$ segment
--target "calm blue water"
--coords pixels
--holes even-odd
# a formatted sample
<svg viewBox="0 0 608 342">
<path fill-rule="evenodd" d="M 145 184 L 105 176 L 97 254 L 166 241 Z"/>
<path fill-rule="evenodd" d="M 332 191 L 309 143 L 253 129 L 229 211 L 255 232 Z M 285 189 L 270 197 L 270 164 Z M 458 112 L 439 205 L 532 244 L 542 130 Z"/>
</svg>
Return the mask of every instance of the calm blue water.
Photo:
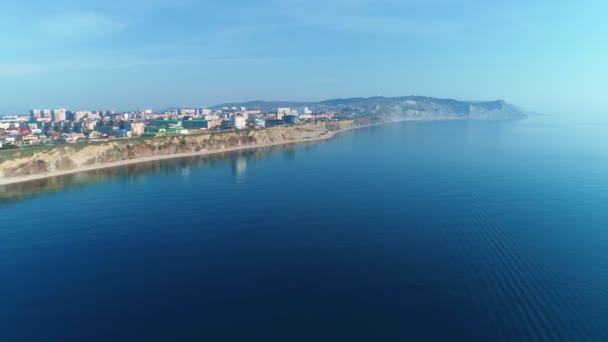
<svg viewBox="0 0 608 342">
<path fill-rule="evenodd" d="M 0 341 L 322 341 L 608 341 L 608 121 L 540 116 L 514 122 L 402 123 L 347 132 L 330 141 L 214 157 L 170 161 L 78 175 L 24 186 L 2 188 L 0 211 Z"/>
</svg>

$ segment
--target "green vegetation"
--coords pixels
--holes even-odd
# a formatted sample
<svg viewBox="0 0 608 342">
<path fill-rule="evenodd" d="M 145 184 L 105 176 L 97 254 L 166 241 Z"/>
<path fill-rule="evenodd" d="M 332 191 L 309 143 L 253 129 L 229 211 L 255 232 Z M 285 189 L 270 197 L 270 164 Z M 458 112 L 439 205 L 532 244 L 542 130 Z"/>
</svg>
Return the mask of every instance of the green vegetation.
<svg viewBox="0 0 608 342">
<path fill-rule="evenodd" d="M 13 144 L 4 144 L 1 148 L 0 146 L 0 151 L 6 150 L 10 150 L 19 149 L 19 147 Z"/>
<path fill-rule="evenodd" d="M 34 147 L 16 148 L 18 149 L 0 150 L 0 164 L 8 160 L 24 157 L 29 157 L 39 152 L 43 152 L 48 151 L 54 147 L 52 146 L 32 146 Z"/>
</svg>

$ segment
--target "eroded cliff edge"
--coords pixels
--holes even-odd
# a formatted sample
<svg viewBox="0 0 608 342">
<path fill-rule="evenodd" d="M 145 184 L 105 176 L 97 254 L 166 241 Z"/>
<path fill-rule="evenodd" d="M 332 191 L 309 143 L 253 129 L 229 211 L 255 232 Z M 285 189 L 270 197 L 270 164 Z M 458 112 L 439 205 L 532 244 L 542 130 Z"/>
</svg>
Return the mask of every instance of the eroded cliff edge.
<svg viewBox="0 0 608 342">
<path fill-rule="evenodd" d="M 251 147 L 310 140 L 323 138 L 327 131 L 338 131 L 371 124 L 371 120 L 350 120 L 328 123 L 321 123 L 292 126 L 283 126 L 259 130 L 206 132 L 195 134 L 170 136 L 146 139 L 140 138 L 121 140 L 114 140 L 98 143 L 83 143 L 9 151 L 0 154 L 0 177 L 7 178 L 20 177 L 108 164 L 123 161 L 191 153 L 200 153 L 225 150 L 243 147 Z"/>
</svg>

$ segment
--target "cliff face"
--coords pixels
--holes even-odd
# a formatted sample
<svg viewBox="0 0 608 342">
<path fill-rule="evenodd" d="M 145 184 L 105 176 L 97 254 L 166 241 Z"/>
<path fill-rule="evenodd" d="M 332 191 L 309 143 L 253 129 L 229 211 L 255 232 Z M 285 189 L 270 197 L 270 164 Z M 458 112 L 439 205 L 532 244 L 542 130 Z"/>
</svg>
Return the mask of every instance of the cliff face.
<svg viewBox="0 0 608 342">
<path fill-rule="evenodd" d="M 421 97 L 419 98 L 414 97 L 410 98 L 393 99 L 389 102 L 376 104 L 371 107 L 370 111 L 375 114 L 385 117 L 404 118 L 426 120 L 457 120 L 461 119 L 474 120 L 506 120 L 521 119 L 527 117 L 524 113 L 503 101 L 481 102 L 477 103 L 473 102 L 465 102 L 453 100 L 441 100 Z"/>
<path fill-rule="evenodd" d="M 325 131 L 348 129 L 367 122 L 341 121 L 339 122 L 310 124 L 306 125 L 277 127 L 261 130 L 245 131 L 209 132 L 199 134 L 172 136 L 150 139 L 138 139 L 116 140 L 100 143 L 65 145 L 50 148 L 16 150 L 3 153 L 0 157 L 0 177 L 14 177 L 31 175 L 54 171 L 68 170 L 80 167 L 85 167 L 141 158 L 207 151 L 219 151 L 228 148 L 273 144 L 321 137 Z"/>
<path fill-rule="evenodd" d="M 401 100 L 394 99 L 390 102 L 377 104 L 372 106 L 371 110 L 374 114 L 386 117 L 396 117 L 425 120 L 512 120 L 525 118 L 526 116 L 523 112 L 508 104 L 503 101 L 481 102 L 464 102 L 452 100 L 441 100 L 426 98 L 405 98 Z"/>
</svg>

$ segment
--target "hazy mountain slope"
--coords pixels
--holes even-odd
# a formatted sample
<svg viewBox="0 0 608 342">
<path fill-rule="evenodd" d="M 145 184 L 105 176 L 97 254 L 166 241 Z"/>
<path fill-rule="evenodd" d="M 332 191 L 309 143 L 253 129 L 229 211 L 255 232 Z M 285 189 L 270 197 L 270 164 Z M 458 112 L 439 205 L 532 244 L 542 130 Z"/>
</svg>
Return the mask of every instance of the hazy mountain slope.
<svg viewBox="0 0 608 342">
<path fill-rule="evenodd" d="M 316 112 L 357 113 L 362 113 L 399 118 L 440 119 L 519 119 L 527 116 L 524 111 L 501 100 L 485 102 L 459 101 L 450 99 L 441 99 L 417 96 L 388 98 L 382 97 L 339 99 L 334 99 L 318 102 L 286 102 L 276 101 L 270 102 L 258 101 L 224 104 L 212 107 L 214 109 L 225 107 L 238 107 L 257 108 L 265 112 L 275 111 L 280 107 L 290 107 L 295 108 L 305 106 Z"/>
</svg>

